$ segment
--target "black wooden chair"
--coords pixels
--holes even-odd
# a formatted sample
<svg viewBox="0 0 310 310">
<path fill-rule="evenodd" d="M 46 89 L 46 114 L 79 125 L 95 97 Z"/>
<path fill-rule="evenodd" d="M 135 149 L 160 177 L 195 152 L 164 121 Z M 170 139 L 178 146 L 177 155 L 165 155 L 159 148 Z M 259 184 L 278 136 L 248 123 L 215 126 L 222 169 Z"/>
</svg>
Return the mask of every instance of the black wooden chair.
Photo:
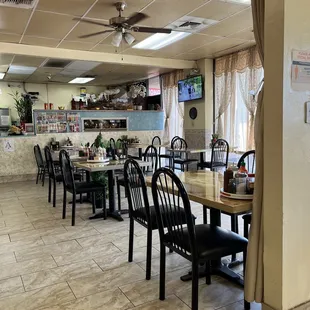
<svg viewBox="0 0 310 310">
<path fill-rule="evenodd" d="M 198 310 L 198 294 L 199 274 L 198 269 L 200 265 L 205 264 L 206 268 L 206 283 L 211 285 L 211 278 L 210 261 L 235 253 L 246 251 L 247 245 L 247 240 L 237 234 L 218 226 L 204 224 L 195 226 L 191 212 L 191 207 L 188 195 L 182 183 L 171 169 L 161 168 L 154 173 L 152 180 L 152 192 L 154 203 L 160 238 L 160 279 L 159 296 L 160 300 L 165 300 L 165 276 L 166 254 L 165 247 L 169 248 L 186 259 L 192 262 L 192 310 Z M 185 213 L 186 225 L 179 224 L 177 220 Z"/>
<path fill-rule="evenodd" d="M 227 168 L 229 156 L 229 145 L 227 141 L 223 139 L 218 139 L 212 146 L 211 161 L 200 161 L 197 165 L 197 169 L 201 169 L 202 170 L 206 168 L 210 169 L 211 171 L 215 171 L 216 169 L 223 168 Z"/>
<path fill-rule="evenodd" d="M 161 168 L 161 161 L 162 159 L 167 160 L 168 158 L 169 162 L 169 167 L 172 168 L 172 155 L 173 154 L 169 153 L 162 154 L 160 152 L 159 157 L 159 165 Z M 176 136 L 172 138 L 170 144 L 170 148 L 172 148 L 172 145 L 175 140 L 179 138 L 180 137 Z"/>
<path fill-rule="evenodd" d="M 158 160 L 157 151 L 155 147 L 151 145 L 149 145 L 146 149 L 145 153 L 144 154 L 144 161 L 150 162 L 150 166 L 146 167 L 142 167 L 145 174 L 152 175 L 157 168 L 158 166 Z M 118 208 L 120 212 L 121 210 L 121 201 L 120 186 L 125 187 L 125 196 L 126 198 L 128 194 L 126 190 L 124 177 L 120 177 L 118 178 L 117 179 L 117 186 L 118 204 Z"/>
<path fill-rule="evenodd" d="M 125 164 L 124 169 L 124 176 L 126 181 L 125 185 L 128 193 L 128 199 L 130 223 L 129 244 L 128 262 L 133 262 L 134 225 L 135 221 L 147 229 L 147 249 L 146 272 L 146 278 L 148 281 L 151 277 L 152 242 L 152 231 L 158 229 L 158 228 L 154 206 L 150 206 L 143 172 L 138 163 L 133 159 L 128 159 Z M 181 225 L 186 223 L 185 212 L 180 212 L 175 220 L 177 225 Z M 166 216 L 170 216 L 171 214 L 167 212 Z M 194 221 L 196 217 L 192 216 Z M 171 211 L 173 214 L 174 210 Z"/>
<path fill-rule="evenodd" d="M 47 170 L 49 181 L 48 201 L 49 203 L 51 202 L 52 184 L 53 182 L 53 207 L 56 207 L 56 182 L 61 183 L 63 182 L 63 178 L 61 172 L 57 169 L 56 169 L 50 148 L 47 146 L 45 146 L 44 151 L 46 160 Z M 82 174 L 78 173 L 74 173 L 74 180 L 82 181 L 83 177 Z"/>
<path fill-rule="evenodd" d="M 64 189 L 63 204 L 63 219 L 67 218 L 66 217 L 66 206 L 67 202 L 66 200 L 67 192 L 69 192 L 73 195 L 72 202 L 72 226 L 76 225 L 75 224 L 76 202 L 76 195 L 86 193 L 86 194 L 91 193 L 92 195 L 92 201 L 93 213 L 97 212 L 96 211 L 96 193 L 101 199 L 101 205 L 103 210 L 104 218 L 105 220 L 107 215 L 106 206 L 106 192 L 105 187 L 103 184 L 91 181 L 92 182 L 75 182 L 74 177 L 74 168 L 69 156 L 67 152 L 61 149 L 59 156 L 59 160 L 62 173 Z"/>
<path fill-rule="evenodd" d="M 44 162 L 41 150 L 39 145 L 38 144 L 34 146 L 34 153 L 37 166 L 37 171 L 36 184 L 38 184 L 39 179 L 42 180 L 42 186 L 44 186 L 45 177 L 45 173 L 47 169 L 46 163 Z"/>
<path fill-rule="evenodd" d="M 185 165 L 188 172 L 188 166 L 193 163 L 197 162 L 197 160 L 188 158 L 188 154 L 186 151 L 188 147 L 186 141 L 182 138 L 178 137 L 180 138 L 175 139 L 172 144 L 172 149 L 174 150 L 178 150 L 183 151 L 185 152 L 176 152 L 174 151 L 172 155 L 172 167 L 174 171 L 176 169 L 176 165 L 180 166 L 181 171 L 184 171 Z"/>
</svg>

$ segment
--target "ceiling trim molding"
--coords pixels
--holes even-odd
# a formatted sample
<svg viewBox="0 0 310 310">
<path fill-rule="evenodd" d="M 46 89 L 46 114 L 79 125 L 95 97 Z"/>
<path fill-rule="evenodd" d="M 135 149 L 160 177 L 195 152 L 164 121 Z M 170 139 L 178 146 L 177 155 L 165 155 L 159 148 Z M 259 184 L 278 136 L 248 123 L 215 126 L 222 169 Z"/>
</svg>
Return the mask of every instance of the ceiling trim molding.
<svg viewBox="0 0 310 310">
<path fill-rule="evenodd" d="M 109 63 L 135 65 L 158 67 L 162 68 L 181 69 L 189 69 L 195 67 L 195 61 L 161 58 L 157 58 L 141 56 L 108 53 L 104 53 L 89 51 L 83 51 L 37 46 L 21 44 L 9 43 L 0 42 L 0 49 L 1 53 L 32 56 L 51 58 L 68 59 L 73 60 L 96 61 L 104 63 Z"/>
</svg>

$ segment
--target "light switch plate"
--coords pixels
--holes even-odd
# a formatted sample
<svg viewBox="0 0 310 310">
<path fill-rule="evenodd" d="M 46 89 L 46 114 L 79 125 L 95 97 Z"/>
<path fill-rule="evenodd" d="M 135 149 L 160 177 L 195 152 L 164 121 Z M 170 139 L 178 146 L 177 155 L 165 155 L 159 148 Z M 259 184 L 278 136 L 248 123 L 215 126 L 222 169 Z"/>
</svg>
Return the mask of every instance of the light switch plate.
<svg viewBox="0 0 310 310">
<path fill-rule="evenodd" d="M 310 101 L 308 101 L 307 103 L 306 101 L 305 108 L 305 122 L 308 124 L 310 124 Z"/>
</svg>

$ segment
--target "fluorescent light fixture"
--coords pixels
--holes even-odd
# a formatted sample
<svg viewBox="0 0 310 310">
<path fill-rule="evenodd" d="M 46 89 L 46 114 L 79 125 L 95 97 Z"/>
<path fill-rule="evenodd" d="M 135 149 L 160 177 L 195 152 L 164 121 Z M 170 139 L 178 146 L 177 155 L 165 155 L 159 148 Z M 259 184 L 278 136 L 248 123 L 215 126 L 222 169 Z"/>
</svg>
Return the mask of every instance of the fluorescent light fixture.
<svg viewBox="0 0 310 310">
<path fill-rule="evenodd" d="M 121 31 L 117 31 L 113 37 L 112 42 L 111 42 L 113 46 L 118 47 L 120 46 L 122 39 L 122 35 L 123 35 Z"/>
<path fill-rule="evenodd" d="M 169 45 L 182 39 L 192 34 L 188 32 L 181 32 L 173 31 L 169 34 L 157 33 L 153 35 L 133 46 L 133 48 L 140 49 L 144 49 L 157 50 Z"/>
<path fill-rule="evenodd" d="M 0 80 L 2 80 L 4 78 L 5 74 L 6 73 L 1 72 L 0 75 Z"/>
<path fill-rule="evenodd" d="M 74 84 L 84 84 L 89 82 L 95 79 L 96 78 L 86 77 L 79 77 L 74 79 L 70 81 L 69 82 L 69 83 Z"/>
<path fill-rule="evenodd" d="M 8 73 L 13 74 L 18 74 L 23 75 L 21 74 L 29 75 L 33 73 L 37 70 L 37 67 L 31 67 L 23 66 L 11 65 L 9 68 Z"/>
<path fill-rule="evenodd" d="M 127 44 L 131 45 L 135 40 L 135 37 L 131 34 L 127 32 L 124 34 L 124 38 L 127 43 Z"/>
</svg>

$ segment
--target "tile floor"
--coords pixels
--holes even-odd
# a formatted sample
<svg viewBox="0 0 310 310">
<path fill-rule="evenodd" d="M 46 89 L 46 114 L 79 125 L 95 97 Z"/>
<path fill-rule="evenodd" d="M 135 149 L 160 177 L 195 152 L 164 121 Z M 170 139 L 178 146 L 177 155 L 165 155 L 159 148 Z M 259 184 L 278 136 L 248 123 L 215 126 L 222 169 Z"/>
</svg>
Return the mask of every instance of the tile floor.
<svg viewBox="0 0 310 310">
<path fill-rule="evenodd" d="M 62 202 L 62 185 L 58 186 L 57 208 L 53 208 L 47 201 L 47 185 L 43 187 L 32 182 L 0 184 L 0 309 L 13 310 L 47 309 L 51 310 L 130 309 L 150 310 L 157 309 L 190 309 L 191 282 L 184 283 L 178 279 L 190 269 L 190 264 L 185 260 L 176 254 L 167 254 L 166 294 L 168 298 L 163 302 L 158 300 L 159 272 L 159 238 L 155 231 L 154 236 L 152 270 L 152 280 L 145 281 L 146 238 L 146 229 L 135 225 L 134 263 L 127 263 L 128 239 L 128 218 L 125 214 L 125 222 L 117 222 L 113 219 L 88 221 L 92 207 L 88 204 L 78 205 L 77 210 L 76 227 L 71 227 L 71 217 L 61 220 Z M 243 309 L 243 289 L 217 277 L 213 277 L 212 285 L 208 286 L 201 279 L 199 297 L 200 309 L 216 309 L 239 310 Z M 202 212 L 200 205 L 193 205 L 193 212 L 201 222 Z M 229 228 L 230 218 L 223 215 L 223 225 Z M 252 308 L 261 308 L 256 303 Z M 126 199 L 122 200 L 126 209 Z M 239 229 L 242 231 L 242 222 Z"/>
</svg>

